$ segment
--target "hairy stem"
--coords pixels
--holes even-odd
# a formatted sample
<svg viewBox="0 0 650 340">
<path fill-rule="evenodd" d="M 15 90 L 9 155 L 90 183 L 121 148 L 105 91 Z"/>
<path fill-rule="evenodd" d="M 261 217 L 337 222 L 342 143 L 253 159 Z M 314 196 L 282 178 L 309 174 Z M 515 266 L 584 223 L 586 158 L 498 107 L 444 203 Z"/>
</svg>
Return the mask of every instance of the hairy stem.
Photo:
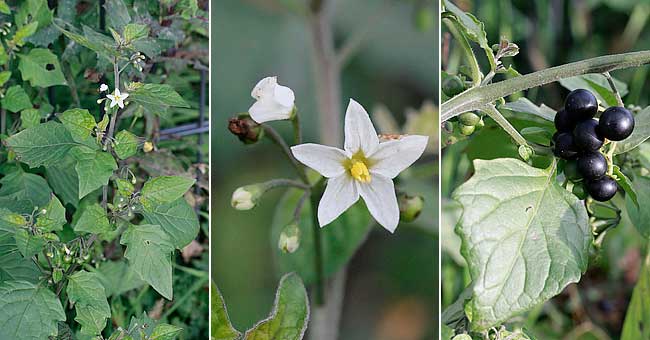
<svg viewBox="0 0 650 340">
<path fill-rule="evenodd" d="M 471 89 L 443 103 L 441 107 L 441 121 L 446 121 L 465 112 L 482 109 L 487 105 L 499 99 L 520 91 L 550 83 L 562 79 L 589 73 L 602 73 L 618 69 L 641 66 L 650 62 L 650 51 L 635 52 L 598 57 L 554 67 L 483 86 Z"/>
</svg>

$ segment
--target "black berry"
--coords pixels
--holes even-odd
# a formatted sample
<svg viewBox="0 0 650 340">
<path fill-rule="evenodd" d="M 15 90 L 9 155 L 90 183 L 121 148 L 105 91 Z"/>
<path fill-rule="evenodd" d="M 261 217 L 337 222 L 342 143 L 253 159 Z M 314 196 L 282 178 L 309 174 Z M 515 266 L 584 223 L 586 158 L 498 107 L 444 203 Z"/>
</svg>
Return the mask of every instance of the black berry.
<svg viewBox="0 0 650 340">
<path fill-rule="evenodd" d="M 578 170 L 582 175 L 585 179 L 592 180 L 597 179 L 605 175 L 607 171 L 607 161 L 601 153 L 597 152 L 587 152 L 579 157 L 577 162 Z"/>
<path fill-rule="evenodd" d="M 577 146 L 581 149 L 585 151 L 595 151 L 599 149 L 603 145 L 604 139 L 599 131 L 599 122 L 594 119 L 588 119 L 577 124 L 574 130 L 574 141 Z"/>
<path fill-rule="evenodd" d="M 596 115 L 598 108 L 598 104 L 596 98 L 590 91 L 583 89 L 577 89 L 570 92 L 565 101 L 565 109 L 574 120 L 580 121 L 592 118 Z"/>
<path fill-rule="evenodd" d="M 579 171 L 578 170 L 577 161 L 575 160 L 568 160 L 565 165 L 563 171 L 564 173 L 566 178 L 574 182 L 580 180 L 582 177 Z"/>
<path fill-rule="evenodd" d="M 614 197 L 617 191 L 617 185 L 615 180 L 608 176 L 606 176 L 596 180 L 587 181 L 586 186 L 587 191 L 593 199 L 603 202 L 603 201 L 607 201 Z"/>
<path fill-rule="evenodd" d="M 572 132 L 576 124 L 574 120 L 570 116 L 566 110 L 562 109 L 556 113 L 554 120 L 555 126 L 557 131 L 564 132 Z"/>
<path fill-rule="evenodd" d="M 569 133 L 559 133 L 554 140 L 554 154 L 558 157 L 565 159 L 572 159 L 576 157 L 578 153 L 578 149 L 574 142 L 573 134 Z"/>
<path fill-rule="evenodd" d="M 608 139 L 614 141 L 620 141 L 628 137 L 633 131 L 635 124 L 634 116 L 626 109 L 622 107 L 610 107 L 604 111 L 600 118 L 599 127 L 603 136 Z"/>
</svg>

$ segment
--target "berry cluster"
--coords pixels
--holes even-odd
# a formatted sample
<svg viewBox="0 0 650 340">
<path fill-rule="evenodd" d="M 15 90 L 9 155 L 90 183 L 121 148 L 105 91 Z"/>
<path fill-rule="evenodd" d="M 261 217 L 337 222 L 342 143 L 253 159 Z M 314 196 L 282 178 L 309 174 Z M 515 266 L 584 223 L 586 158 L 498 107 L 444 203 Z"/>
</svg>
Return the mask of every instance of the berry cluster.
<svg viewBox="0 0 650 340">
<path fill-rule="evenodd" d="M 600 150 L 606 140 L 620 141 L 626 138 L 632 133 L 635 123 L 633 115 L 626 109 L 622 107 L 609 107 L 601 115 L 599 120 L 594 119 L 598 109 L 598 104 L 594 95 L 586 89 L 578 89 L 573 91 L 567 96 L 564 108 L 557 112 L 554 123 L 557 130 L 553 137 L 554 153 L 557 157 L 567 160 L 564 170 L 565 176 L 576 184 L 573 191 L 577 196 L 583 198 L 586 192 L 594 199 L 600 201 L 610 200 L 617 193 L 617 183 L 613 178 L 607 175 L 608 165 L 606 159 Z"/>
</svg>

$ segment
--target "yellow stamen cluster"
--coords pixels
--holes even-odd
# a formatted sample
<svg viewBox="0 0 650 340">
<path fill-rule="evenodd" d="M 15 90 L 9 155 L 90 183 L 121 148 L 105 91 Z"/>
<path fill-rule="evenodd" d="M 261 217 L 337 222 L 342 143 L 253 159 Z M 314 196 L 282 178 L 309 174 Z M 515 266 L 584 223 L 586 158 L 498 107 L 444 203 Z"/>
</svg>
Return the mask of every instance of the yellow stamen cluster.
<svg viewBox="0 0 650 340">
<path fill-rule="evenodd" d="M 350 168 L 350 173 L 353 178 L 363 183 L 368 183 L 371 181 L 371 177 L 368 168 L 364 162 L 362 161 L 356 160 L 352 160 L 352 164 Z"/>
</svg>

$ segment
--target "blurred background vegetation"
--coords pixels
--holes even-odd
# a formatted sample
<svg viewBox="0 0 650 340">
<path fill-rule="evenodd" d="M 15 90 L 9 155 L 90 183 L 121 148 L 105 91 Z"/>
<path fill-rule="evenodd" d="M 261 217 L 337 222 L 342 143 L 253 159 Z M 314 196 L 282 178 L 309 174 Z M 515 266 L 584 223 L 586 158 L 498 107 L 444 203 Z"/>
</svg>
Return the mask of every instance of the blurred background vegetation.
<svg viewBox="0 0 650 340">
<path fill-rule="evenodd" d="M 604 55 L 650 49 L 650 1 L 612 0 L 466 1 L 452 1 L 462 9 L 473 14 L 484 23 L 489 43 L 496 44 L 502 36 L 520 47 L 519 55 L 505 60 L 504 65 L 510 65 L 523 74 L 570 62 Z M 589 269 L 578 284 L 572 284 L 560 295 L 526 314 L 513 320 L 512 325 L 526 328 L 530 334 L 540 339 L 617 339 L 621 331 L 626 311 L 645 251 L 644 241 L 624 214 L 621 224 L 609 232 L 605 238 L 601 249 L 594 253 L 589 262 Z M 518 157 L 509 137 L 491 122 L 485 128 L 466 140 L 445 148 L 441 156 L 442 210 L 442 298 L 443 310 L 454 301 L 469 282 L 469 274 L 460 255 L 460 240 L 452 231 L 461 211 L 450 199 L 452 191 L 472 175 L 471 161 L 476 158 L 487 159 L 502 157 Z M 628 85 L 629 93 L 623 98 L 626 105 L 632 104 L 644 107 L 650 103 L 647 84 L 648 66 L 615 71 L 611 74 Z M 568 91 L 557 82 L 526 91 L 525 96 L 537 105 L 544 103 L 554 109 L 560 109 Z M 450 37 L 443 25 L 441 62 L 443 69 L 455 73 L 447 67 L 454 63 L 453 45 L 449 46 Z M 507 118 L 519 129 L 530 124 L 525 118 L 516 119 L 511 115 Z M 620 194 L 613 202 L 620 207 L 626 205 Z M 481 60 L 483 69 L 487 69 L 487 61 Z"/>
<path fill-rule="evenodd" d="M 283 273 L 279 272 L 272 256 L 277 246 L 270 238 L 270 223 L 276 203 L 283 193 L 279 190 L 266 195 L 253 211 L 237 211 L 230 206 L 230 196 L 237 187 L 274 178 L 293 176 L 294 172 L 271 142 L 264 140 L 253 146 L 245 146 L 227 130 L 228 119 L 237 113 L 246 111 L 254 101 L 249 94 L 257 81 L 266 76 L 277 75 L 280 83 L 294 89 L 306 142 L 318 142 L 317 110 L 311 41 L 306 18 L 299 10 L 304 1 L 281 0 L 273 1 L 252 1 L 224 0 L 212 5 L 212 76 L 211 80 L 212 92 L 212 192 L 212 276 L 222 293 L 234 326 L 239 329 L 247 329 L 270 312 L 278 279 Z M 407 184 L 410 191 L 425 196 L 426 208 L 414 223 L 402 224 L 393 236 L 377 226 L 349 263 L 340 339 L 431 339 L 437 332 L 437 253 L 437 148 L 434 143 L 418 166 L 418 181 Z M 407 112 L 423 112 L 431 117 L 430 133 L 437 130 L 437 108 L 430 104 L 437 102 L 437 5 L 432 1 L 362 0 L 356 1 L 337 1 L 333 25 L 337 45 L 359 30 L 367 30 L 362 45 L 342 72 L 342 100 L 346 106 L 349 98 L 355 98 L 371 113 L 379 131 L 388 132 L 384 117 L 393 117 L 400 126 L 406 122 Z M 290 123 L 271 123 L 287 138 L 291 136 Z M 426 124 L 413 124 L 417 130 L 427 129 Z M 437 132 L 430 141 L 437 143 Z"/>
</svg>

